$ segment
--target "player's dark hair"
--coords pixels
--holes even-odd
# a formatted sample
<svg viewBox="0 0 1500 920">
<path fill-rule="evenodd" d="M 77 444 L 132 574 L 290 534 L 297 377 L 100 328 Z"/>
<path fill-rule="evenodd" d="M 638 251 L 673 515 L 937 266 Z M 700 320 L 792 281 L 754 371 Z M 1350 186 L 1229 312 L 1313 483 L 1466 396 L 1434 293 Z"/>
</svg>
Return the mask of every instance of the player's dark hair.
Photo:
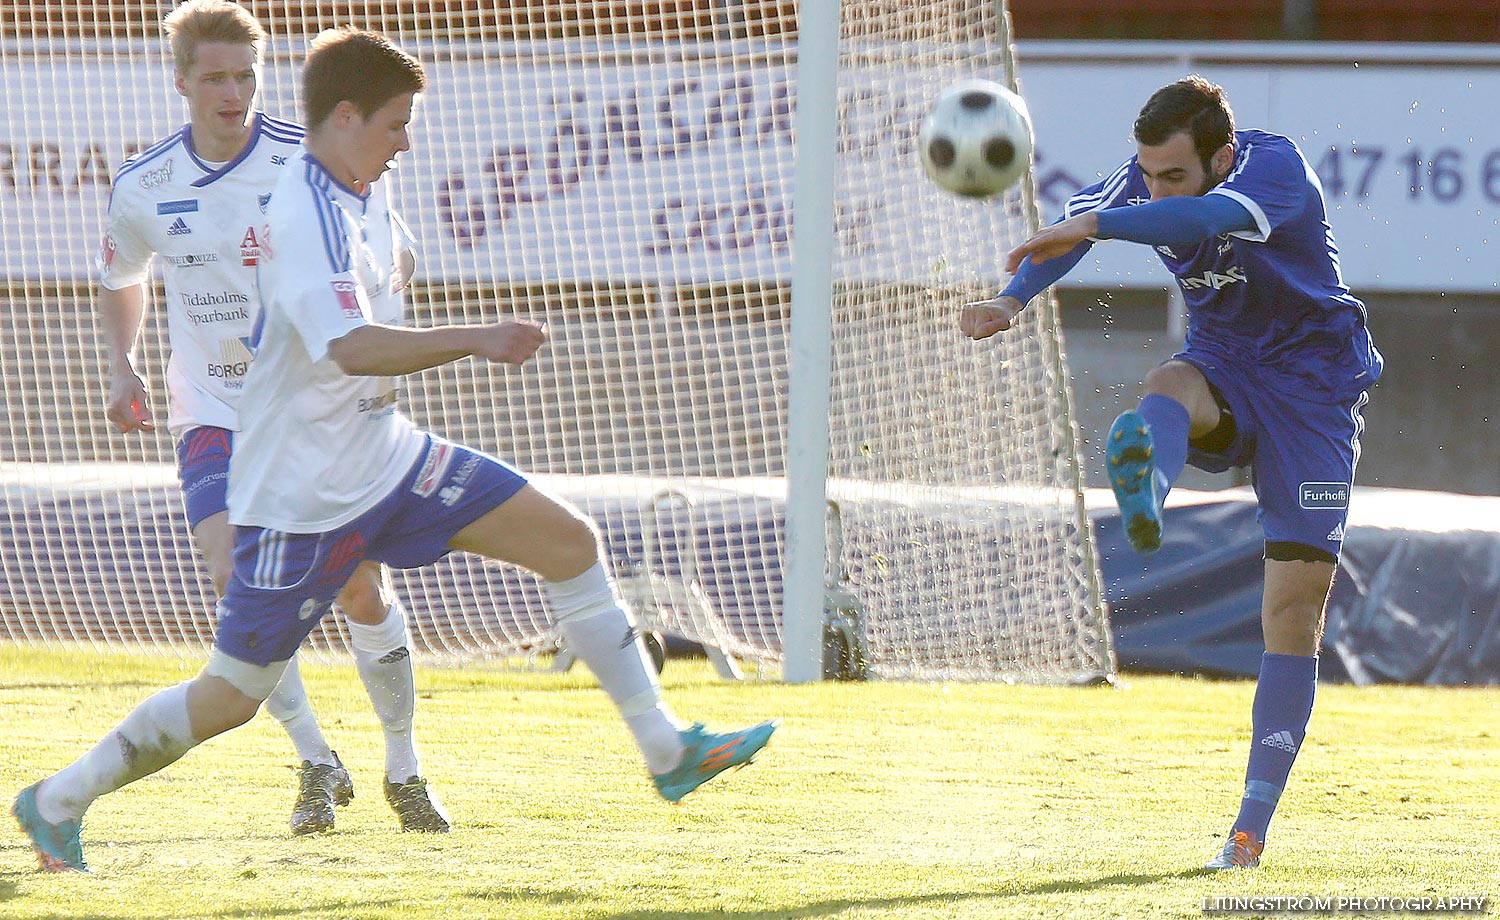
<svg viewBox="0 0 1500 920">
<path fill-rule="evenodd" d="M 1148 100 L 1134 123 L 1134 137 L 1141 145 L 1159 146 L 1178 133 L 1188 132 L 1196 151 L 1206 170 L 1214 153 L 1226 144 L 1232 143 L 1235 127 L 1233 113 L 1223 88 L 1195 74 L 1156 90 Z"/>
<path fill-rule="evenodd" d="M 423 92 L 427 85 L 425 70 L 416 59 L 395 47 L 388 39 L 376 32 L 346 27 L 324 31 L 313 40 L 303 70 L 303 102 L 307 128 L 312 130 L 322 123 L 342 101 L 352 102 L 362 117 L 367 118 L 399 94 Z"/>
</svg>

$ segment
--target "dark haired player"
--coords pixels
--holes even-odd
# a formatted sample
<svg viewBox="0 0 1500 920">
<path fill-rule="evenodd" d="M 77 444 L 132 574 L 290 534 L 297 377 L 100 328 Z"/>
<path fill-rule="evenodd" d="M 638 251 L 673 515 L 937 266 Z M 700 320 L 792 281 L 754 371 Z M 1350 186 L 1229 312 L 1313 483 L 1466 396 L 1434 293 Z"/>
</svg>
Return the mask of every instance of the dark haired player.
<svg viewBox="0 0 1500 920">
<path fill-rule="evenodd" d="M 1161 546 L 1163 501 L 1187 462 L 1209 471 L 1250 466 L 1266 542 L 1262 625 L 1266 648 L 1253 707 L 1252 745 L 1240 813 L 1211 869 L 1258 866 L 1268 826 L 1303 740 L 1313 704 L 1324 613 L 1342 541 L 1369 387 L 1379 378 L 1383 361 L 1369 338 L 1364 305 L 1344 285 L 1318 178 L 1293 140 L 1261 130 L 1237 130 L 1222 88 L 1194 75 L 1154 92 L 1134 124 L 1137 153 L 1103 180 L 1073 195 L 1062 218 L 1010 252 L 1007 268 L 1016 274 L 999 297 L 964 307 L 961 332 L 978 340 L 1007 329 L 1029 301 L 1072 269 L 1096 240 L 1119 239 L 1151 245 L 1176 278 L 1189 309 L 1186 349 L 1147 374 L 1145 398 L 1115 421 L 1107 438 L 1106 465 L 1130 542 L 1143 555 Z"/>
</svg>

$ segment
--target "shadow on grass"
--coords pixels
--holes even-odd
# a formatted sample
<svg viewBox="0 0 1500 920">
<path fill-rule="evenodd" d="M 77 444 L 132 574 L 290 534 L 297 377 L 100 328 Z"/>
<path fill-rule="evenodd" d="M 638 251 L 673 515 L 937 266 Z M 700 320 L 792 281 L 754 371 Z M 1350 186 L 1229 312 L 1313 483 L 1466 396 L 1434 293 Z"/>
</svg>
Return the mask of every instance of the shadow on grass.
<svg viewBox="0 0 1500 920">
<path fill-rule="evenodd" d="M 258 906 L 241 908 L 230 908 L 154 915 L 143 912 L 129 914 L 134 920 L 229 920 L 233 918 L 326 917 L 361 917 L 366 911 L 395 908 L 403 903 L 397 900 L 387 899 L 343 902 L 325 905 L 306 905 L 279 907 Z M 52 913 L 33 915 L 34 920 L 116 920 L 117 915 L 105 914 Z"/>
<path fill-rule="evenodd" d="M 1147 885 L 1170 879 L 1190 878 L 1203 874 L 1205 870 L 1195 869 L 1172 873 L 1114 875 L 1097 878 L 1063 879 L 1031 885 L 1008 885 L 898 897 L 859 899 L 834 899 L 748 911 L 713 909 L 691 912 L 680 910 L 640 910 L 598 915 L 596 920 L 787 920 L 835 915 L 852 909 L 885 910 L 934 904 L 959 904 L 966 902 Z M 275 907 L 263 905 L 209 909 L 168 915 L 134 914 L 140 920 L 232 920 L 236 918 L 359 917 L 371 911 L 398 908 L 402 903 L 398 898 Z M 470 890 L 458 896 L 479 904 L 512 901 L 538 908 L 591 901 L 594 895 L 573 889 L 543 889 L 530 888 Z M 23 876 L 45 878 L 38 873 L 0 872 L 0 904 L 19 895 L 18 880 Z M 34 920 L 93 920 L 90 916 L 75 914 L 37 914 Z"/>
<path fill-rule="evenodd" d="M 131 913 L 132 920 L 232 920 L 236 918 L 295 918 L 299 917 L 322 918 L 333 917 L 348 918 L 365 916 L 371 911 L 399 908 L 405 903 L 398 899 L 342 901 L 332 903 L 275 907 L 261 904 L 241 907 L 208 908 L 187 912 L 177 910 L 169 914 L 152 914 L 144 910 Z M 23 882 L 29 881 L 27 894 L 42 895 L 46 885 L 70 879 L 79 879 L 108 886 L 108 876 L 49 875 L 33 869 L 19 872 L 0 872 L 0 905 L 23 896 Z M 117 914 L 52 913 L 31 915 L 34 920 L 117 920 Z M 0 910 L 0 917 L 9 916 L 4 910 Z"/>
<path fill-rule="evenodd" d="M 1065 879 L 1031 885 L 1002 885 L 958 891 L 945 891 L 913 896 L 861 899 L 832 899 L 799 905 L 787 905 L 751 911 L 716 909 L 687 912 L 680 909 L 664 910 L 639 910 L 597 915 L 596 920 L 786 920 L 834 915 L 853 909 L 883 910 L 932 904 L 1012 898 L 1070 892 L 1084 892 L 1114 887 L 1131 887 L 1154 884 L 1166 880 L 1191 878 L 1204 874 L 1206 870 L 1195 868 L 1178 872 L 1149 874 L 1120 874 L 1097 878 Z M 463 896 L 482 901 L 517 901 L 553 904 L 586 899 L 591 896 L 572 890 L 539 891 L 534 889 L 498 890 L 469 890 Z"/>
</svg>

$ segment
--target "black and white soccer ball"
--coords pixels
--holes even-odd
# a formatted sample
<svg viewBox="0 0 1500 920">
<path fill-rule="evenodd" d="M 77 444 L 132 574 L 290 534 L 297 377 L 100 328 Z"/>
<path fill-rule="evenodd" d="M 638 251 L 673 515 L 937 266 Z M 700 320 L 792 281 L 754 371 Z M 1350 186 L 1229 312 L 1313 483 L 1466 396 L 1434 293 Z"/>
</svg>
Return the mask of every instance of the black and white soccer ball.
<svg viewBox="0 0 1500 920">
<path fill-rule="evenodd" d="M 918 146 L 922 165 L 928 176 L 938 185 L 958 195 L 979 198 L 999 195 L 1019 180 L 1030 166 L 1034 145 L 1031 119 L 1023 98 L 1000 84 L 982 79 L 970 79 L 953 84 L 941 93 L 919 129 Z"/>
</svg>

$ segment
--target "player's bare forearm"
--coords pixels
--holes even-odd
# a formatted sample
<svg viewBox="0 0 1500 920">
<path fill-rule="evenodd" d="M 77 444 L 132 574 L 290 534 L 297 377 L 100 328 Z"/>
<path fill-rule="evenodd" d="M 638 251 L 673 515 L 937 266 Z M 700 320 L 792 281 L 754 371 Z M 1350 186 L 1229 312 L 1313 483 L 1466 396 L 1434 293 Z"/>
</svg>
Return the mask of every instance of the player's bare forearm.
<svg viewBox="0 0 1500 920">
<path fill-rule="evenodd" d="M 444 326 L 421 329 L 412 329 L 374 324 L 359 327 L 329 344 L 329 354 L 344 372 L 351 376 L 398 376 L 416 372 L 472 356 L 495 362 L 520 364 L 531 358 L 545 341 L 545 330 L 536 324 L 512 321 L 491 324 Z"/>
<path fill-rule="evenodd" d="M 109 352 L 110 383 L 106 417 L 123 432 L 138 430 L 149 431 L 155 429 L 145 384 L 133 365 L 134 348 L 144 319 L 145 299 L 143 287 L 138 284 L 115 290 L 100 286 L 97 297 L 97 308 Z"/>
<path fill-rule="evenodd" d="M 112 369 L 117 366 L 133 367 L 133 352 L 144 319 L 145 299 L 142 285 L 138 284 L 115 290 L 100 286 L 97 292 L 97 309 L 107 345 L 110 350 L 110 361 Z"/>
<path fill-rule="evenodd" d="M 1025 258 L 1030 255 L 1033 262 L 1040 262 L 1065 255 L 1081 242 L 1097 235 L 1098 229 L 1097 215 L 1092 211 L 1062 221 L 1044 228 L 1011 251 L 1007 256 L 1006 271 L 1015 273 Z"/>
</svg>

